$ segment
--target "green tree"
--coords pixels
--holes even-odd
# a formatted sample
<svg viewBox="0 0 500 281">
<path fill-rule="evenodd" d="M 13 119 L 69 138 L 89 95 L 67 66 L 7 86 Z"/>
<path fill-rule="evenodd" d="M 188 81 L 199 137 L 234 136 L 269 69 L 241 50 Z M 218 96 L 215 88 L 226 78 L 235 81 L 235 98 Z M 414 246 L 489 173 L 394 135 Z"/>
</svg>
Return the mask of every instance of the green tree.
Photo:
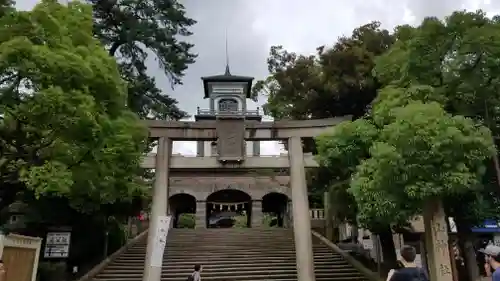
<svg viewBox="0 0 500 281">
<path fill-rule="evenodd" d="M 351 35 L 342 37 L 330 48 L 323 46 L 317 48 L 317 55 L 305 56 L 286 51 L 280 46 L 271 47 L 268 65 L 270 76 L 263 80 L 257 82 L 253 90 L 254 95 L 261 94 L 267 95 L 268 100 L 264 107 L 265 112 L 276 119 L 310 119 L 352 115 L 356 118 L 364 115 L 367 107 L 376 95 L 376 91 L 379 87 L 378 83 L 371 74 L 375 57 L 385 52 L 392 44 L 394 40 L 391 34 L 386 30 L 380 28 L 380 23 L 374 22 L 355 28 Z"/>
<path fill-rule="evenodd" d="M 170 97 L 157 88 L 154 79 L 147 74 L 146 60 L 148 56 L 154 55 L 172 85 L 180 84 L 188 65 L 195 61 L 196 56 L 192 51 L 193 44 L 183 41 L 185 37 L 192 35 L 189 28 L 197 22 L 186 16 L 184 6 L 176 0 L 150 0 L 142 1 L 120 0 L 86 0 L 93 6 L 94 34 L 106 47 L 110 55 L 116 57 L 119 63 L 122 78 L 128 82 L 128 106 L 142 118 L 172 119 L 176 120 L 187 116 L 186 112 L 179 109 L 176 100 Z"/>
<path fill-rule="evenodd" d="M 490 128 L 495 137 L 500 133 L 498 125 L 500 96 L 497 90 L 499 81 L 496 77 L 500 55 L 498 44 L 500 37 L 498 33 L 500 27 L 498 17 L 489 18 L 481 11 L 475 12 L 455 12 L 443 21 L 433 18 L 426 19 L 417 28 L 399 27 L 400 40 L 384 55 L 378 58 L 374 73 L 383 84 L 407 88 L 412 85 L 419 85 L 438 102 L 450 113 L 469 117 Z M 460 241 L 463 252 L 469 252 L 469 280 L 475 280 L 477 273 L 472 247 L 465 247 L 465 242 L 472 226 L 480 224 L 487 218 L 498 218 L 498 191 L 500 179 L 500 168 L 497 154 L 493 154 L 491 163 L 488 167 L 488 175 L 483 181 L 486 191 L 479 193 L 462 194 L 445 200 L 448 215 L 454 217 L 459 231 Z"/>
<path fill-rule="evenodd" d="M 351 223 L 357 225 L 359 209 L 363 207 L 358 205 L 354 197 L 348 191 L 350 184 L 351 178 L 360 164 L 370 156 L 370 148 L 378 136 L 380 130 L 371 121 L 365 118 L 361 118 L 354 121 L 344 122 L 338 125 L 332 130 L 316 138 L 318 154 L 315 156 L 322 169 L 327 170 L 329 175 L 335 175 L 327 185 L 330 193 L 330 199 L 334 215 L 339 221 Z M 406 221 L 408 217 L 402 213 L 397 216 L 404 218 L 391 221 L 383 220 L 379 220 L 376 215 L 360 221 L 363 226 L 379 236 L 383 250 L 383 259 L 390 269 L 395 263 L 397 258 L 393 241 L 391 223 L 398 223 Z"/>
<path fill-rule="evenodd" d="M 0 179 L 2 207 L 5 207 L 17 199 L 30 198 L 64 198 L 73 210 L 90 213 L 97 211 L 108 205 L 120 202 L 131 202 L 135 197 L 144 195 L 145 187 L 140 177 L 140 163 L 146 135 L 146 131 L 135 114 L 126 107 L 126 85 L 121 78 L 115 61 L 94 37 L 91 7 L 77 2 L 71 2 L 67 7 L 52 0 L 44 0 L 31 11 L 13 11 L 0 18 Z"/>
<path fill-rule="evenodd" d="M 15 3 L 13 0 L 0 0 L 0 17 L 4 16 L 7 13 L 12 10 Z"/>
<path fill-rule="evenodd" d="M 385 52 L 392 44 L 394 40 L 391 34 L 386 30 L 380 28 L 380 23 L 374 22 L 355 28 L 351 35 L 342 37 L 331 47 L 322 46 L 317 49 L 317 55 L 305 56 L 284 50 L 281 46 L 275 46 L 271 48 L 268 60 L 269 77 L 257 82 L 253 90 L 254 95 L 262 94 L 267 95 L 268 99 L 264 107 L 265 113 L 276 119 L 298 119 L 298 120 L 334 117 L 350 115 L 357 119 L 365 114 L 368 106 L 376 95 L 379 84 L 371 74 L 375 57 Z M 309 171 L 309 186 L 314 197 L 333 186 L 331 192 L 333 201 L 331 205 L 339 207 L 336 213 L 341 221 L 347 220 L 351 222 L 356 222 L 352 218 L 356 209 L 351 195 L 346 192 L 346 186 L 335 183 L 342 177 L 334 173 L 338 172 L 327 169 L 320 171 Z M 315 151 L 315 146 L 313 140 L 305 139 L 305 151 Z"/>
<path fill-rule="evenodd" d="M 453 116 L 445 111 L 440 104 L 431 99 L 419 100 L 420 94 L 413 98 L 409 93 L 420 92 L 415 89 L 400 89 L 390 88 L 382 91 L 374 104 L 371 119 L 364 118 L 340 124 L 329 133 L 317 138 L 318 148 L 318 159 L 321 165 L 327 167 L 343 167 L 343 171 L 336 172 L 348 179 L 350 184 L 349 191 L 354 197 L 357 203 L 358 221 L 364 226 L 377 232 L 379 227 L 391 224 L 402 224 L 414 215 L 419 214 L 427 202 L 452 196 L 458 196 L 476 192 L 482 188 L 482 178 L 486 169 L 485 160 L 493 154 L 494 150 L 492 139 L 488 129 L 463 116 Z M 390 247 L 387 252 L 392 252 Z"/>
<path fill-rule="evenodd" d="M 350 189 L 358 203 L 361 221 L 369 221 L 372 217 L 391 222 L 401 214 L 401 210 L 417 212 L 424 202 L 435 198 L 439 199 L 478 190 L 482 187 L 482 178 L 486 169 L 485 160 L 494 153 L 494 149 L 490 132 L 487 128 L 475 124 L 473 120 L 460 116 L 453 116 L 446 112 L 439 104 L 434 102 L 426 103 L 419 101 L 413 101 L 404 106 L 392 108 L 391 120 L 382 127 L 378 137 L 371 145 L 369 158 L 360 163 L 352 180 Z M 402 92 L 401 97 L 407 99 Z"/>
</svg>

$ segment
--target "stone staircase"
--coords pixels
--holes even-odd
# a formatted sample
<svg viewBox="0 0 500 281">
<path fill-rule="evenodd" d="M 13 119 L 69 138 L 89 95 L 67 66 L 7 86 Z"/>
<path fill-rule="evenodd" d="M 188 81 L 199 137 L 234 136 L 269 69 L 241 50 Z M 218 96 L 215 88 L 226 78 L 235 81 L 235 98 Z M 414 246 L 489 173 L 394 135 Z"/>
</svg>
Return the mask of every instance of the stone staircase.
<svg viewBox="0 0 500 281">
<path fill-rule="evenodd" d="M 163 264 L 162 281 L 185 281 L 196 263 L 202 265 L 202 281 L 212 280 L 216 281 L 259 280 L 291 281 L 297 279 L 296 273 L 295 254 L 292 230 L 288 229 L 171 229 L 168 236 L 166 249 Z M 146 238 L 132 246 L 94 277 L 93 281 L 142 281 L 142 276 L 146 247 Z M 313 237 L 316 280 L 347 281 L 366 281 L 364 277 L 338 254 L 334 253 L 328 248 Z"/>
</svg>

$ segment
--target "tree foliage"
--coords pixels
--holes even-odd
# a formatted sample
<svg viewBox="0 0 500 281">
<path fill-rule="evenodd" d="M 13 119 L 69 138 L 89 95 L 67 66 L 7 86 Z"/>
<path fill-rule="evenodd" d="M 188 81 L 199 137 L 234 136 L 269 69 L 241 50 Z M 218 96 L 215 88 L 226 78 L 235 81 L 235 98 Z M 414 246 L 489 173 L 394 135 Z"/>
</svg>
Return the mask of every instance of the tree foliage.
<svg viewBox="0 0 500 281">
<path fill-rule="evenodd" d="M 401 33 L 407 33 L 388 52 L 378 58 L 374 72 L 378 80 L 385 84 L 392 84 L 402 88 L 411 85 L 424 85 L 433 89 L 439 97 L 439 101 L 449 113 L 464 115 L 484 122 L 487 111 L 492 119 L 490 129 L 494 132 L 498 131 L 496 122 L 500 95 L 496 89 L 498 82 L 495 74 L 499 71 L 500 48 L 498 48 L 500 24 L 498 18 L 489 19 L 483 11 L 475 12 L 455 12 L 443 21 L 435 18 L 427 18 L 416 28 L 405 27 L 399 29 Z"/>
<path fill-rule="evenodd" d="M 496 28 L 496 19 L 488 20 L 482 12 L 471 13 L 455 12 L 443 22 L 433 18 L 425 19 L 419 27 L 402 26 L 397 28 L 394 35 L 396 42 L 387 52 L 376 59 L 374 74 L 383 87 L 374 101 L 369 116 L 361 120 L 340 125 L 329 134 L 318 138 L 320 162 L 324 165 L 343 164 L 346 168 L 353 162 L 356 170 L 350 180 L 350 191 L 355 197 L 359 210 L 359 217 L 363 223 L 368 225 L 379 222 L 398 223 L 419 212 L 423 202 L 432 198 L 468 199 L 460 204 L 473 205 L 486 198 L 476 195 L 478 190 L 485 190 L 485 176 L 488 160 L 495 152 L 490 130 L 485 126 L 485 112 L 493 116 L 498 107 L 498 93 L 493 93 L 492 83 L 496 80 L 491 74 L 498 66 L 492 63 L 495 59 L 495 35 L 491 34 Z M 348 161 L 358 156 L 359 163 Z M 478 212 L 472 212 L 477 217 L 472 219 L 478 223 Z M 371 124 L 360 128 L 359 122 Z"/>
<path fill-rule="evenodd" d="M 7 13 L 13 10 L 13 7 L 15 3 L 15 1 L 11 0 L 0 0 L 0 17 L 4 16 Z"/>
<path fill-rule="evenodd" d="M 89 212 L 97 210 L 108 204 L 131 201 L 135 196 L 144 194 L 144 186 L 141 182 L 139 165 L 146 135 L 146 131 L 135 114 L 126 107 L 127 92 L 126 85 L 121 78 L 115 61 L 94 37 L 91 7 L 77 2 L 72 2 L 65 7 L 53 0 L 44 0 L 31 11 L 13 11 L 0 18 L 0 180 L 2 203 L 3 208 L 16 199 L 31 197 L 64 197 L 73 208 L 81 212 Z"/>
<path fill-rule="evenodd" d="M 318 137 L 316 141 L 318 153 L 316 159 L 320 165 L 320 169 L 324 171 L 325 175 L 329 180 L 325 185 L 330 193 L 331 204 L 335 207 L 335 216 L 342 221 L 348 221 L 355 224 L 358 210 L 357 205 L 352 196 L 346 191 L 349 187 L 350 178 L 362 160 L 368 157 L 370 145 L 377 136 L 378 132 L 377 128 L 365 119 L 358 119 L 352 122 L 345 122 L 340 124 L 332 131 Z"/>
<path fill-rule="evenodd" d="M 445 112 L 439 104 L 416 101 L 405 106 L 394 108 L 393 115 L 395 120 L 382 127 L 378 137 L 371 147 L 369 157 L 360 164 L 352 178 L 350 190 L 358 202 L 361 221 L 368 222 L 375 219 L 399 224 L 407 219 L 409 214 L 417 214 L 424 201 L 434 198 L 443 198 L 480 190 L 482 177 L 485 171 L 485 160 L 494 152 L 489 130 L 462 116 L 453 116 Z"/>
<path fill-rule="evenodd" d="M 380 23 L 373 22 L 354 29 L 351 35 L 340 37 L 332 47 L 322 46 L 318 47 L 316 55 L 306 56 L 287 51 L 280 46 L 273 46 L 270 51 L 270 55 L 267 62 L 270 75 L 264 80 L 258 81 L 253 90 L 253 95 L 266 94 L 268 99 L 263 111 L 276 119 L 293 119 L 302 120 L 306 119 L 327 118 L 349 115 L 359 118 L 365 114 L 368 106 L 376 95 L 379 84 L 371 74 L 375 57 L 385 52 L 393 43 L 393 37 L 388 31 L 380 28 Z M 338 215 L 351 221 L 355 213 L 352 197 L 346 191 L 346 185 L 336 184 L 338 180 L 346 175 L 336 175 L 337 170 L 326 170 L 309 171 L 309 176 L 312 180 L 308 182 L 310 190 L 314 193 L 321 193 L 330 187 L 332 196 L 332 205 L 338 206 Z M 305 139 L 305 151 L 315 151 L 314 142 Z"/>
<path fill-rule="evenodd" d="M 186 16 L 184 6 L 176 0 L 151 0 L 141 1 L 119 0 L 86 0 L 93 6 L 94 34 L 106 47 L 110 55 L 115 56 L 119 62 L 122 78 L 128 82 L 128 106 L 143 118 L 172 119 L 176 120 L 187 116 L 185 112 L 180 110 L 177 106 L 177 101 L 157 88 L 154 78 L 147 74 L 146 59 L 153 54 L 172 85 L 181 84 L 181 80 L 189 64 L 193 63 L 196 57 L 192 50 L 193 45 L 183 40 L 187 36 L 192 34 L 188 28 L 197 22 Z"/>
<path fill-rule="evenodd" d="M 488 18 L 483 11 L 471 12 L 458 11 L 453 13 L 444 20 L 433 18 L 426 18 L 419 27 L 412 28 L 407 26 L 398 28 L 399 39 L 389 51 L 378 58 L 374 72 L 379 81 L 390 87 L 420 89 L 421 99 L 432 100 L 440 103 L 447 112 L 469 117 L 489 128 L 496 137 L 498 133 L 500 95 L 496 89 L 499 83 L 495 74 L 498 70 L 499 52 L 498 43 L 500 39 L 498 32 L 500 27 L 498 17 Z M 499 171 L 498 164 L 493 161 L 488 166 L 487 176 L 483 178 L 484 192 L 458 195 L 446 201 L 449 215 L 473 225 L 480 223 L 486 218 L 493 218 L 496 213 L 498 192 L 498 181 Z"/>
<path fill-rule="evenodd" d="M 348 115 L 359 117 L 364 115 L 366 108 L 375 96 L 378 88 L 378 83 L 371 74 L 375 57 L 385 52 L 393 44 L 393 38 L 388 31 L 380 28 L 380 23 L 373 22 L 354 29 L 350 37 L 342 37 L 330 48 L 325 46 L 317 47 L 317 55 L 305 56 L 284 50 L 282 46 L 272 46 L 270 52 L 270 56 L 267 62 L 270 75 L 267 79 L 257 82 L 253 90 L 254 94 L 264 93 L 269 98 L 264 108 L 265 112 L 276 119 L 304 119 L 325 118 Z"/>
</svg>

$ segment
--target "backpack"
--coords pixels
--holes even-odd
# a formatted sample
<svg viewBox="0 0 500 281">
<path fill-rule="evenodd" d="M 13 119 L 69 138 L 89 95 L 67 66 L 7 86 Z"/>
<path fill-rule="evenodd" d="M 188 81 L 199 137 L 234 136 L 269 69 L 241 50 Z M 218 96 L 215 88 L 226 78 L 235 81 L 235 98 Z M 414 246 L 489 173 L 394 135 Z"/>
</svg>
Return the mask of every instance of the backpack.
<svg viewBox="0 0 500 281">
<path fill-rule="evenodd" d="M 191 275 L 188 276 L 186 281 L 194 281 L 194 277 L 192 273 Z"/>
<path fill-rule="evenodd" d="M 387 279 L 390 280 L 402 280 L 401 278 L 403 274 L 406 275 L 405 281 L 429 281 L 429 279 L 427 276 L 426 272 L 421 268 L 415 268 L 418 270 L 411 272 L 413 273 L 408 272 L 408 268 L 403 268 L 401 269 L 397 269 L 391 279 Z M 399 275 L 397 279 L 394 279 L 395 275 Z"/>
<path fill-rule="evenodd" d="M 411 281 L 429 281 L 429 280 L 426 273 L 422 268 L 418 268 L 418 273 L 412 276 L 412 277 Z"/>
</svg>

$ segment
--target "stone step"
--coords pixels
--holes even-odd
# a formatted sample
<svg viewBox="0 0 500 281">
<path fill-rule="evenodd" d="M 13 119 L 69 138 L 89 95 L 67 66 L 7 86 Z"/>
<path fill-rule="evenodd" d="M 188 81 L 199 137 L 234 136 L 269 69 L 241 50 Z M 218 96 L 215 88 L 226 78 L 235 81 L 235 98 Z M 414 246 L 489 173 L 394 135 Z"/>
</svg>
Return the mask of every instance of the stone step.
<svg viewBox="0 0 500 281">
<path fill-rule="evenodd" d="M 235 262 L 260 262 L 258 261 L 266 262 L 289 261 L 295 261 L 296 259 L 295 254 L 291 255 L 283 255 L 279 256 L 277 255 L 255 256 L 234 256 L 229 258 L 225 256 L 215 256 L 211 258 L 192 256 L 190 258 L 175 256 L 167 256 L 163 258 L 164 262 L 168 261 L 170 262 L 187 260 L 185 261 L 196 261 L 200 260 L 208 264 L 222 262 L 227 261 L 228 263 Z M 319 261 L 321 260 L 344 261 L 342 257 L 338 255 L 330 253 L 314 253 L 314 259 Z M 145 258 L 145 254 L 144 256 L 130 257 L 118 257 L 115 261 L 121 261 L 130 263 L 143 261 Z"/>
<path fill-rule="evenodd" d="M 253 227 L 251 228 L 194 228 L 196 229 L 188 228 L 172 228 L 177 233 L 200 233 L 204 234 L 217 232 L 234 233 L 242 233 L 246 234 L 255 233 L 287 233 L 291 233 L 292 228 L 268 227 L 261 227 L 259 228 Z"/>
<path fill-rule="evenodd" d="M 228 268 L 240 268 L 244 267 L 249 268 L 260 268 L 274 266 L 292 267 L 296 267 L 295 261 L 275 261 L 271 263 L 267 262 L 258 262 L 250 263 L 246 262 L 234 263 L 203 263 L 203 271 L 211 270 L 214 269 L 225 270 Z M 185 262 L 173 262 L 167 263 L 162 266 L 163 270 L 169 270 L 184 269 L 192 272 L 193 267 L 193 263 L 184 261 Z M 127 264 L 117 263 L 110 264 L 107 268 L 107 270 L 124 269 L 137 270 L 142 271 L 144 267 L 144 261 L 135 265 L 131 265 Z M 322 268 L 324 267 L 334 269 L 339 268 L 352 267 L 347 263 L 341 263 L 329 261 L 315 261 L 315 268 Z"/>
<path fill-rule="evenodd" d="M 209 237 L 205 238 L 199 237 L 200 238 L 192 237 L 171 237 L 169 234 L 167 242 L 171 241 L 175 241 L 180 243 L 187 242 L 185 243 L 192 242 L 204 242 L 211 241 L 218 242 L 222 241 L 233 242 L 243 242 L 241 243 L 250 242 L 254 242 L 265 241 L 271 243 L 277 243 L 277 244 L 290 242 L 294 242 L 294 238 L 282 237 L 247 237 L 243 238 L 233 237 Z M 142 245 L 146 245 L 146 241 L 143 241 Z"/>
<path fill-rule="evenodd" d="M 236 233 L 247 234 L 266 233 L 275 234 L 280 233 L 284 233 L 293 235 L 292 228 L 280 228 L 263 227 L 259 228 L 194 228 L 196 229 L 188 228 L 174 228 L 170 230 L 176 233 L 197 234 L 221 233 L 219 232 L 227 233 Z"/>
<path fill-rule="evenodd" d="M 192 272 L 194 264 L 201 264 L 203 268 L 202 277 L 203 281 L 297 281 L 296 258 L 293 231 L 281 229 L 172 229 L 169 234 L 163 262 L 161 281 L 185 281 Z M 113 261 L 92 280 L 96 281 L 142 281 L 146 251 L 146 238 L 130 248 Z M 313 247 L 316 277 L 316 281 L 364 281 L 367 280 L 339 255 L 333 252 L 313 238 Z"/>
<path fill-rule="evenodd" d="M 166 249 L 170 249 L 174 250 L 181 249 L 188 250 L 201 251 L 206 249 L 211 250 L 217 249 L 218 250 L 226 250 L 230 251 L 234 249 L 251 249 L 260 248 L 257 246 L 261 246 L 266 249 L 270 248 L 275 249 L 295 249 L 295 244 L 291 243 L 275 244 L 257 243 L 253 244 L 248 243 L 236 244 L 230 244 L 222 243 L 224 244 L 200 243 L 199 245 L 191 244 L 181 244 L 173 242 L 168 242 Z M 131 251 L 146 251 L 146 246 L 141 245 L 139 246 L 135 246 L 128 249 Z M 323 245 L 313 244 L 313 249 L 329 249 Z"/>
<path fill-rule="evenodd" d="M 273 273 L 292 273 L 296 272 L 296 267 L 290 266 L 275 266 L 271 265 L 266 267 L 256 267 L 252 268 L 242 267 L 227 267 L 223 269 L 211 269 L 203 270 L 203 277 L 209 277 L 217 274 L 228 275 L 234 274 L 236 272 L 243 274 L 252 274 L 259 273 L 264 271 L 270 274 Z M 107 270 L 100 276 L 106 276 L 112 274 L 120 274 L 125 275 L 142 274 L 142 270 L 118 269 L 112 270 Z M 185 275 L 192 273 L 192 269 L 168 269 L 170 270 L 162 269 L 162 275 L 167 276 Z M 334 274 L 339 275 L 349 273 L 356 273 L 355 269 L 351 268 L 336 268 Z M 317 268 L 315 266 L 315 272 L 319 273 L 332 272 L 331 268 L 323 268 L 325 267 Z"/>
<path fill-rule="evenodd" d="M 221 262 L 225 261 L 232 262 L 249 262 L 249 263 L 261 260 L 271 262 L 278 260 L 295 261 L 295 256 L 258 256 L 244 257 L 240 256 L 228 258 L 226 257 L 215 257 L 208 259 L 205 257 L 198 257 L 194 256 L 190 257 L 184 257 L 174 256 L 172 257 L 168 257 L 163 260 L 164 263 L 171 262 L 187 260 L 195 264 L 203 264 L 209 261 Z M 135 263 L 139 262 L 144 261 L 145 257 L 135 257 L 131 258 L 127 257 L 120 257 L 116 259 L 117 262 L 130 263 Z M 314 257 L 315 260 L 325 260 L 342 261 L 344 260 L 340 257 L 329 254 L 323 255 L 319 255 L 315 254 Z"/>
<path fill-rule="evenodd" d="M 220 237 L 227 238 L 236 238 L 239 236 L 247 238 L 259 238 L 270 239 L 278 237 L 289 239 L 293 239 L 294 235 L 283 233 L 285 234 L 249 234 L 229 233 L 225 233 L 221 232 L 221 233 L 199 234 L 200 235 L 194 234 L 188 234 L 170 233 L 169 231 L 168 235 L 169 237 L 178 238 L 185 238 L 183 239 L 195 238 L 199 237 L 204 238 L 211 239 L 209 238 L 215 239 L 222 238 Z"/>
<path fill-rule="evenodd" d="M 201 237 L 235 237 L 240 236 L 253 238 L 254 237 L 280 237 L 293 238 L 296 236 L 292 233 L 288 232 L 272 232 L 264 233 L 266 232 L 261 233 L 251 232 L 228 232 L 224 231 L 212 232 L 202 232 L 198 233 L 194 232 L 180 233 L 175 230 L 173 231 L 169 231 L 168 235 L 174 237 L 196 237 L 194 236 Z"/>
<path fill-rule="evenodd" d="M 252 236 L 248 236 L 238 237 L 238 235 L 226 235 L 222 234 L 218 236 L 214 235 L 215 236 L 205 236 L 201 235 L 197 236 L 193 235 L 194 236 L 183 236 L 168 234 L 168 241 L 172 240 L 181 242 L 186 241 L 186 242 L 193 241 L 201 241 L 205 240 L 214 241 L 237 241 L 244 242 L 248 240 L 253 241 L 257 241 L 261 240 L 279 242 L 293 241 L 295 237 L 291 236 L 290 237 L 286 236 L 277 235 L 271 236 L 258 236 L 254 235 Z M 145 239 L 142 243 L 146 243 Z"/>
<path fill-rule="evenodd" d="M 367 280 L 358 276 L 347 276 L 343 277 L 327 276 L 316 276 L 316 281 L 363 281 Z M 264 278 L 260 277 L 256 279 L 242 279 L 238 277 L 231 279 L 231 281 L 255 281 L 259 280 L 266 281 L 297 281 L 297 277 L 279 278 L 274 276 L 271 278 Z M 113 279 L 105 278 L 94 278 L 93 281 L 142 281 L 142 277 L 125 278 L 121 277 L 119 278 L 111 278 Z M 228 281 L 227 277 L 216 277 L 214 278 L 202 278 L 203 281 Z M 180 278 L 172 278 L 166 279 L 164 278 L 160 281 L 185 281 L 187 278 L 187 276 Z"/>
<path fill-rule="evenodd" d="M 211 272 L 211 273 L 231 271 L 237 271 L 243 269 L 253 271 L 263 270 L 270 271 L 284 269 L 296 269 L 296 264 L 280 264 L 282 263 L 271 264 L 251 265 L 247 264 L 235 263 L 233 264 L 223 264 L 219 267 L 210 267 L 204 268 L 203 272 Z M 342 271 L 349 272 L 357 272 L 350 264 L 328 263 L 324 263 L 322 264 L 315 264 L 315 270 L 328 270 L 332 272 Z M 115 265 L 111 266 L 101 273 L 106 273 L 121 272 L 126 271 L 143 273 L 144 263 L 129 266 L 119 266 Z M 193 265 L 189 263 L 189 266 L 179 267 L 168 266 L 168 264 L 163 264 L 163 273 L 179 272 L 190 273 L 193 269 Z"/>
<path fill-rule="evenodd" d="M 202 280 L 211 280 L 215 279 L 230 280 L 268 280 L 276 278 L 297 278 L 296 270 L 281 270 L 261 272 L 254 271 L 238 270 L 240 271 L 226 272 L 220 272 L 212 274 L 202 272 Z M 326 277 L 336 277 L 341 278 L 357 276 L 358 280 L 363 278 L 362 276 L 353 272 L 334 272 L 327 270 L 323 271 L 316 271 L 315 275 L 319 277 L 321 276 Z M 142 278 L 142 272 L 140 273 L 130 273 L 122 275 L 102 273 L 98 278 L 121 281 L 128 280 L 130 278 Z M 186 273 L 181 273 L 175 274 L 171 273 L 167 274 L 163 273 L 161 281 L 187 279 L 187 277 L 190 273 Z"/>
<path fill-rule="evenodd" d="M 242 255 L 250 256 L 248 255 L 277 254 L 279 255 L 284 254 L 295 254 L 295 250 L 291 249 L 279 249 L 275 250 L 269 249 L 262 249 L 242 250 L 238 250 L 230 251 L 226 250 L 210 251 L 202 250 L 198 251 L 194 250 L 175 250 L 167 249 L 164 253 L 165 256 L 170 256 L 174 255 L 185 256 L 189 257 L 193 255 L 204 256 L 209 257 L 219 255 L 235 256 Z M 137 252 L 131 252 L 124 253 L 124 255 L 129 256 L 145 256 L 145 251 Z M 321 253 L 332 253 L 327 249 L 318 249 L 314 252 Z"/>
<path fill-rule="evenodd" d="M 234 237 L 222 238 L 223 237 L 215 238 L 217 237 L 211 238 L 177 238 L 168 236 L 167 243 L 171 241 L 175 241 L 177 243 L 194 243 L 205 244 L 221 242 L 230 243 L 248 243 L 246 244 L 253 243 L 260 243 L 264 242 L 281 244 L 282 243 L 294 243 L 294 239 L 288 238 L 282 238 L 278 237 L 272 238 L 260 238 L 256 237 L 250 238 L 238 238 Z M 146 240 L 144 242 L 137 245 L 146 245 Z"/>
<path fill-rule="evenodd" d="M 197 253 L 201 253 L 205 252 L 216 253 L 241 252 L 246 251 L 251 252 L 257 249 L 261 249 L 270 251 L 274 250 L 279 251 L 295 251 L 294 247 L 290 246 L 266 246 L 262 245 L 261 247 L 241 246 L 231 245 L 204 245 L 188 247 L 189 246 L 173 246 L 167 245 L 165 252 L 176 253 L 180 252 Z M 146 248 L 132 248 L 127 252 L 131 253 L 146 254 Z M 320 246 L 313 246 L 313 251 L 332 251 L 327 248 Z"/>
<path fill-rule="evenodd" d="M 233 235 L 254 236 L 265 235 L 274 236 L 281 235 L 293 237 L 295 235 L 288 229 L 271 229 L 273 228 L 263 229 L 265 228 L 257 229 L 247 228 L 245 229 L 232 230 L 230 229 L 171 229 L 168 234 L 172 233 L 174 235 L 184 235 L 189 236 L 198 235 L 202 236 L 219 235 Z"/>
<path fill-rule="evenodd" d="M 172 254 L 194 254 L 194 253 L 203 255 L 220 254 L 228 254 L 235 253 L 233 254 L 246 253 L 264 253 L 268 252 L 283 253 L 295 252 L 294 248 L 266 248 L 262 247 L 252 248 L 245 248 L 241 249 L 235 248 L 227 248 L 223 245 L 219 245 L 220 249 L 205 249 L 200 247 L 184 248 L 180 248 L 174 249 L 167 247 L 164 251 L 165 254 L 169 253 Z M 143 255 L 147 252 L 144 250 L 132 250 L 126 252 L 133 254 L 139 254 Z M 326 252 L 331 253 L 331 250 L 326 248 L 318 247 L 313 250 L 317 252 Z"/>
</svg>

